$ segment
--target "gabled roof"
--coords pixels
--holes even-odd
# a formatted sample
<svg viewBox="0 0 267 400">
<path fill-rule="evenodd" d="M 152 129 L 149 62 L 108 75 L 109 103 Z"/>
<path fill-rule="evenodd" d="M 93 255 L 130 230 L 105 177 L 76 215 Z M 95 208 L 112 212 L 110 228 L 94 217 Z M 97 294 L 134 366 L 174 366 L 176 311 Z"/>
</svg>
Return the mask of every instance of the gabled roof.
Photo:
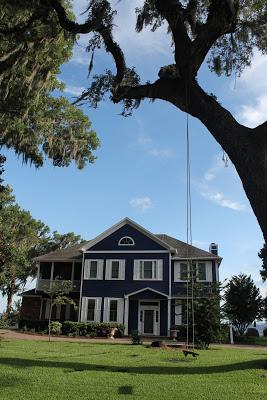
<svg viewBox="0 0 267 400">
<path fill-rule="evenodd" d="M 89 250 L 92 247 L 96 244 L 122 227 L 127 224 L 131 226 L 150 238 L 151 239 L 159 244 L 163 247 L 168 250 L 172 250 L 172 247 L 167 243 L 161 240 L 160 238 L 144 228 L 129 218 L 126 217 L 102 233 L 94 239 L 89 242 L 83 244 L 82 249 L 85 251 Z"/>
<path fill-rule="evenodd" d="M 194 246 L 189 245 L 186 243 L 170 236 L 165 234 L 158 234 L 154 235 L 156 236 L 173 248 L 176 250 L 176 254 L 172 257 L 177 258 L 185 259 L 189 257 L 195 259 L 216 259 L 220 261 L 221 257 L 207 251 L 198 248 Z"/>
<path fill-rule="evenodd" d="M 97 243 L 114 232 L 118 229 L 126 224 L 128 224 L 137 229 L 142 233 L 158 243 L 165 248 L 173 253 L 173 258 L 181 259 L 185 259 L 188 257 L 195 259 L 218 260 L 219 262 L 222 258 L 209 252 L 190 245 L 184 242 L 165 234 L 154 234 L 148 231 L 130 219 L 129 218 L 125 218 L 92 240 L 63 249 L 57 250 L 35 258 L 35 261 L 49 262 L 52 261 L 82 261 L 83 252 L 89 249 Z"/>
</svg>

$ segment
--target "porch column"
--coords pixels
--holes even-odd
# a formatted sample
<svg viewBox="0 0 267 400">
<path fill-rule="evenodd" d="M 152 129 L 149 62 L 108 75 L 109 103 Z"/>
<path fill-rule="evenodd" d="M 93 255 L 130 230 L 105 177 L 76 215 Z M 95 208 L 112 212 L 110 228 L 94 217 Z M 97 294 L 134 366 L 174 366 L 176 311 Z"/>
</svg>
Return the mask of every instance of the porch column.
<svg viewBox="0 0 267 400">
<path fill-rule="evenodd" d="M 50 279 L 49 287 L 50 287 L 51 289 L 53 280 L 54 268 L 54 262 L 52 262 L 51 270 Z"/>
<path fill-rule="evenodd" d="M 171 319 L 171 300 L 172 299 L 168 298 L 168 305 L 167 320 L 167 336 L 170 336 Z"/>
<path fill-rule="evenodd" d="M 129 298 L 127 297 L 125 297 L 124 315 L 124 321 L 125 329 L 124 334 L 127 335 L 128 335 L 128 325 L 129 309 Z"/>
</svg>

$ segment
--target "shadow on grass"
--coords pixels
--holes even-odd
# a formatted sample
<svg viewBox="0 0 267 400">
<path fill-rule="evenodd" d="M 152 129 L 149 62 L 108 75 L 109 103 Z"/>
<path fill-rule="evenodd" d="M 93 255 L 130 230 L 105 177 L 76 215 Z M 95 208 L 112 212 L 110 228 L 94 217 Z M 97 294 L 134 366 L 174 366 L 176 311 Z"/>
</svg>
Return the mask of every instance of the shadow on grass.
<svg viewBox="0 0 267 400">
<path fill-rule="evenodd" d="M 38 367 L 47 368 L 57 368 L 64 369 L 68 372 L 100 371 L 108 372 L 138 374 L 181 375 L 206 374 L 223 373 L 236 371 L 240 371 L 252 369 L 267 369 L 267 360 L 260 359 L 236 363 L 212 366 L 195 366 L 185 367 L 180 364 L 169 366 L 131 366 L 127 367 L 110 365 L 92 364 L 88 364 L 76 362 L 72 362 L 43 360 L 38 360 L 18 358 L 0 358 L 0 365 L 6 365 L 18 368 L 34 368 Z"/>
</svg>

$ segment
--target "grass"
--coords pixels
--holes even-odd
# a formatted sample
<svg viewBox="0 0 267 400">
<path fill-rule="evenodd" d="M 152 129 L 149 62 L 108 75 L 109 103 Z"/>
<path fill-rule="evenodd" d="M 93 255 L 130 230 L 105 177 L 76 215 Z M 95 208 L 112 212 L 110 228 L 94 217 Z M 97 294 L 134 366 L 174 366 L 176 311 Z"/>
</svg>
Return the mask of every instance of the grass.
<svg viewBox="0 0 267 400">
<path fill-rule="evenodd" d="M 236 349 L 217 349 L 205 351 L 201 351 L 198 359 L 185 358 L 181 353 L 176 350 L 152 349 L 138 346 L 115 344 L 100 344 L 61 342 L 26 341 L 18 340 L 16 341 L 2 341 L 0 345 L 0 377 L 1 399 L 37 400 L 79 400 L 147 399 L 210 400 L 262 399 L 266 398 L 267 386 L 267 351 Z"/>
</svg>

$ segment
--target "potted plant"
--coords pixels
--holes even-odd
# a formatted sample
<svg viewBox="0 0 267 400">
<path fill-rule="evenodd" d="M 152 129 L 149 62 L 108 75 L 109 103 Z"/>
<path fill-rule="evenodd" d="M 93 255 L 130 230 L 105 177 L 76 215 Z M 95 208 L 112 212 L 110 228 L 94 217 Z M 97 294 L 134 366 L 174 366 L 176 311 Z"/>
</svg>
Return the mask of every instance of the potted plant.
<svg viewBox="0 0 267 400">
<path fill-rule="evenodd" d="M 170 332 L 170 338 L 175 341 L 177 337 L 178 330 L 176 326 L 175 325 L 171 327 Z"/>
</svg>

